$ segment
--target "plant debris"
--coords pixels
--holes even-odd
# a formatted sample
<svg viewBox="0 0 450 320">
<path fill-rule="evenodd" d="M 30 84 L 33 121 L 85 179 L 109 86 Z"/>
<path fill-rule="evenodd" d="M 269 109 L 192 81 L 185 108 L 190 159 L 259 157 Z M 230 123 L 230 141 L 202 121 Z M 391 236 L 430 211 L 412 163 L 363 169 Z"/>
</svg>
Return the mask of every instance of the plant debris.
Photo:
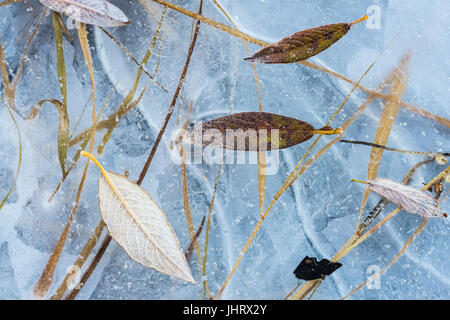
<svg viewBox="0 0 450 320">
<path fill-rule="evenodd" d="M 270 64 L 291 63 L 302 61 L 318 54 L 330 47 L 344 36 L 354 24 L 367 19 L 369 17 L 365 16 L 352 23 L 339 23 L 326 25 L 305 30 L 298 32 L 275 43 L 265 47 L 250 57 L 244 59 L 245 61 Z"/>
<path fill-rule="evenodd" d="M 296 268 L 293 273 L 298 279 L 309 281 L 319 279 L 323 279 L 327 276 L 330 275 L 342 266 L 342 264 L 337 262 L 332 262 L 327 259 L 323 259 L 319 261 L 314 257 L 310 257 L 306 256 L 300 263 Z"/>
<path fill-rule="evenodd" d="M 143 188 L 122 175 L 105 171 L 95 158 L 90 154 L 84 151 L 80 154 L 89 158 L 98 166 L 102 173 L 100 177 L 98 195 L 101 214 L 111 236 L 127 253 L 132 259 L 147 267 L 155 269 L 160 272 L 171 275 L 186 281 L 195 283 L 188 264 L 174 232 L 165 214 L 159 206 Z"/>
<path fill-rule="evenodd" d="M 55 11 L 63 14 L 79 22 L 105 27 L 116 27 L 125 25 L 130 23 L 130 22 L 126 15 L 119 8 L 105 0 L 39 0 L 41 4 Z"/>
<path fill-rule="evenodd" d="M 368 184 L 371 191 L 375 192 L 398 206 L 411 213 L 417 214 L 425 218 L 443 217 L 447 217 L 446 213 L 442 212 L 436 199 L 430 194 L 418 189 L 411 187 L 386 179 L 377 179 L 373 180 L 370 180 L 366 182 L 363 181 L 353 180 L 352 181 Z"/>
<path fill-rule="evenodd" d="M 328 135 L 339 134 L 343 131 L 339 128 L 336 129 L 326 126 L 318 130 L 308 123 L 297 119 L 275 114 L 263 112 L 243 112 L 219 118 L 202 123 L 197 123 L 183 134 L 180 138 L 182 142 L 222 148 L 231 150 L 250 151 L 264 151 L 288 148 L 306 141 L 310 139 L 316 134 L 323 134 Z"/>
</svg>

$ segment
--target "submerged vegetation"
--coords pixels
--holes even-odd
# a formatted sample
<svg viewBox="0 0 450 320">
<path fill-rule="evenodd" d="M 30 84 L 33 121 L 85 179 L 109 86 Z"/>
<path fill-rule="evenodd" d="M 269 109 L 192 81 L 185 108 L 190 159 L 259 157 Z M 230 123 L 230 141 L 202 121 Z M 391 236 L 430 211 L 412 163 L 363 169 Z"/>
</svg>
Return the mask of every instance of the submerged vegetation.
<svg viewBox="0 0 450 320">
<path fill-rule="evenodd" d="M 59 299 L 74 299 L 83 289 L 113 240 L 135 261 L 147 267 L 191 283 L 202 292 L 191 299 L 221 299 L 253 244 L 268 233 L 260 234 L 266 223 L 277 224 L 276 218 L 266 222 L 281 197 L 332 148 L 342 148 L 349 143 L 362 154 L 371 147 L 366 177 L 353 176 L 367 180 L 367 187 L 364 191 L 359 209 L 352 212 L 356 222 L 355 228 L 348 226 L 348 239 L 333 256 L 322 260 L 306 257 L 293 273 L 305 282 L 285 292 L 277 293 L 276 297 L 290 299 L 311 299 L 329 276 L 351 266 L 339 262 L 400 212 L 406 211 L 420 215 L 421 223 L 392 260 L 370 280 L 380 275 L 401 256 L 425 227 L 429 218 L 444 218 L 448 216 L 439 206 L 447 198 L 450 169 L 447 165 L 448 153 L 441 150 L 423 151 L 409 151 L 388 146 L 389 138 L 396 125 L 397 116 L 402 109 L 426 120 L 430 131 L 433 125 L 449 130 L 450 120 L 408 103 L 403 98 L 408 87 L 408 70 L 413 52 L 408 52 L 376 89 L 367 89 L 361 83 L 396 39 L 391 42 L 365 70 L 360 70 L 361 76 L 356 82 L 330 69 L 306 60 L 326 50 L 335 50 L 334 42 L 345 43 L 348 31 L 364 33 L 366 29 L 353 26 L 366 20 L 367 16 L 350 23 L 336 23 L 301 31 L 272 44 L 255 38 L 241 31 L 217 0 L 199 1 L 197 13 L 164 0 L 139 0 L 141 8 L 148 15 L 154 30 L 146 47 L 142 44 L 144 56 L 140 59 L 120 41 L 115 32 L 133 23 L 119 7 L 103 0 L 76 1 L 40 0 L 42 11 L 29 31 L 20 61 L 14 62 L 7 58 L 0 34 L 0 67 L 2 75 L 2 108 L 6 108 L 17 131 L 18 162 L 14 180 L 5 194 L 0 193 L 0 215 L 11 214 L 5 210 L 8 199 L 16 187 L 17 179 L 30 164 L 22 161 L 22 127 L 34 122 L 48 105 L 56 107 L 59 119 L 54 143 L 60 169 L 51 171 L 59 182 L 43 200 L 52 203 L 59 194 L 72 190 L 62 208 L 67 219 L 59 231 L 58 239 L 39 275 L 34 277 L 33 295 L 40 298 Z M 258 213 L 240 212 L 241 216 L 257 217 L 249 227 L 254 229 L 248 234 L 242 248 L 240 242 L 228 250 L 238 250 L 225 273 L 214 280 L 218 282 L 211 286 L 211 264 L 208 260 L 213 232 L 215 202 L 227 189 L 223 175 L 225 155 L 221 154 L 214 182 L 204 177 L 204 187 L 212 190 L 208 205 L 202 214 L 193 210 L 189 181 L 190 162 L 186 144 L 195 144 L 195 131 L 190 125 L 203 124 L 203 136 L 209 129 L 220 135 L 226 135 L 227 130 L 240 130 L 248 137 L 243 144 L 230 146 L 216 139 L 200 140 L 199 147 L 216 147 L 241 152 L 256 152 Z M 238 59 L 250 62 L 259 104 L 250 112 L 234 112 L 231 105 L 222 107 L 224 115 L 201 121 L 193 100 L 187 106 L 183 104 L 191 64 L 195 63 L 195 53 L 203 34 L 199 30 L 213 26 L 214 32 L 232 37 L 243 44 L 250 57 Z M 301 119 L 301 109 L 295 118 L 285 115 L 281 106 L 279 114 L 264 112 L 264 91 L 256 63 L 285 64 L 293 68 L 299 64 L 305 68 L 333 78 L 349 86 L 344 99 L 330 108 L 332 114 L 317 121 L 320 129 Z M 165 113 L 158 123 L 159 131 L 148 146 L 135 182 L 126 174 L 104 170 L 115 165 L 100 160 L 117 130 L 132 112 L 139 109 L 144 96 L 152 90 L 165 97 L 152 107 L 155 113 Z M 30 48 L 45 19 L 51 19 L 54 43 L 56 71 L 59 97 L 35 97 L 31 109 L 21 103 L 18 94 Z M 187 230 L 176 230 L 171 224 L 166 209 L 155 200 L 159 195 L 147 193 L 142 185 L 152 171 L 155 156 L 167 141 L 171 150 L 179 156 L 181 192 L 177 196 L 182 200 Z M 78 256 L 63 278 L 54 277 L 58 266 L 68 262 L 62 256 L 70 238 L 78 236 L 72 232 L 90 176 L 97 176 L 86 161 L 79 172 L 82 156 L 90 158 L 101 171 L 98 189 L 99 207 L 90 202 L 89 210 L 93 217 L 101 217 L 89 236 L 84 235 L 77 250 Z M 101 69 L 96 66 L 95 45 L 90 34 L 94 28 L 121 50 L 136 71 L 133 83 L 114 83 L 107 94 L 98 89 Z M 191 37 L 176 44 L 185 50 L 185 61 L 172 61 L 183 66 L 179 75 L 171 75 L 172 83 L 160 82 L 161 58 L 164 54 L 166 30 L 177 16 L 192 19 Z M 88 120 L 82 112 L 73 113 L 68 99 L 69 95 L 78 95 L 68 75 L 67 42 L 77 46 L 85 64 L 79 67 L 87 75 L 90 91 L 88 105 L 92 107 Z M 270 177 L 266 175 L 269 162 L 268 152 L 300 145 L 305 146 L 295 166 L 279 186 L 269 187 Z M 373 141 L 365 142 L 345 133 L 377 99 L 384 105 L 377 125 L 370 128 L 374 133 Z M 426 157 L 408 170 L 401 184 L 395 181 L 397 174 L 381 178 L 378 174 L 385 152 L 396 152 L 401 157 Z M 418 170 L 433 165 L 440 168 L 420 189 L 408 186 Z M 345 118 L 341 116 L 351 96 L 357 93 L 365 94 L 367 99 Z M 224 15 L 231 26 L 206 17 L 203 10 L 207 2 Z M 20 0 L 0 2 L 0 11 L 23 5 Z M 366 210 L 371 193 L 377 193 L 381 198 L 375 207 Z M 176 236 L 186 232 L 189 242 L 186 247 Z M 248 44 L 264 47 L 251 56 Z M 77 26 L 76 31 L 67 27 L 68 19 L 75 19 Z M 278 129 L 279 140 L 275 141 L 266 134 Z M 343 298 L 351 296 L 366 285 L 366 280 Z M 179 130 L 175 138 L 170 125 L 174 120 Z M 127 87 L 125 96 L 117 94 L 117 86 Z M 384 215 L 389 203 L 395 204 L 397 208 Z M 305 252 L 298 254 L 298 261 L 303 256 L 312 254 Z M 257 132 L 252 141 L 249 131 Z M 137 143 L 146 143 L 145 139 L 137 138 Z M 130 165 L 126 170 L 135 171 L 135 167 Z M 63 187 L 72 183 L 73 189 Z M 17 65 L 13 73 L 10 65 Z M 102 98 L 102 107 L 96 106 Z M 329 135 L 325 145 L 320 144 Z M 356 255 L 353 263 L 359 263 Z M 326 179 L 318 174 L 317 179 Z M 187 285 L 180 281 L 176 285 Z M 276 277 L 288 276 L 281 273 Z"/>
</svg>

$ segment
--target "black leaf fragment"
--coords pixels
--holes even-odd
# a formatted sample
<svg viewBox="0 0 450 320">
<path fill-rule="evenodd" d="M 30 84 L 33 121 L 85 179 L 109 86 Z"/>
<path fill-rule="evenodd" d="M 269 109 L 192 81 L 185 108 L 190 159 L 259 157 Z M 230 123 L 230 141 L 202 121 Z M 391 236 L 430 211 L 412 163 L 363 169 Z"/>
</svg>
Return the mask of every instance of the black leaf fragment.
<svg viewBox="0 0 450 320">
<path fill-rule="evenodd" d="M 310 257 L 306 256 L 300 263 L 294 271 L 293 274 L 299 279 L 305 280 L 307 281 L 314 280 L 322 278 L 322 279 L 326 276 L 330 275 L 342 266 L 342 264 L 337 262 L 332 262 L 326 259 L 322 259 L 321 261 L 317 261 L 316 257 Z"/>
</svg>

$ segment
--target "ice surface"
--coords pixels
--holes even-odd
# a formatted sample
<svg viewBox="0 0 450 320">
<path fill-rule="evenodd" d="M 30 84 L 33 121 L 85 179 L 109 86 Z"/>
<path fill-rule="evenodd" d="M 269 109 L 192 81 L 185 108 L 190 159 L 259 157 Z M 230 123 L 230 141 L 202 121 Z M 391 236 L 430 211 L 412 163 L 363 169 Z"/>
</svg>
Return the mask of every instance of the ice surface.
<svg viewBox="0 0 450 320">
<path fill-rule="evenodd" d="M 311 60 L 353 79 L 358 79 L 381 51 L 396 37 L 392 45 L 362 82 L 365 87 L 375 88 L 399 62 L 404 53 L 412 52 L 409 70 L 410 76 L 404 100 L 446 118 L 450 118 L 448 79 L 450 72 L 449 1 L 436 1 L 432 4 L 422 1 L 344 1 L 254 0 L 239 1 L 221 0 L 222 4 L 241 30 L 269 42 L 306 28 L 337 22 L 350 22 L 363 15 L 369 5 L 379 6 L 381 14 L 381 29 L 367 29 L 363 23 L 354 27 L 340 42 Z M 0 299 L 28 298 L 67 220 L 86 160 L 80 161 L 51 203 L 46 201 L 60 179 L 56 140 L 59 116 L 52 105 L 44 105 L 36 120 L 24 120 L 36 102 L 45 98 L 59 98 L 53 28 L 48 15 L 30 49 L 18 91 L 16 115 L 23 139 L 23 164 L 16 188 L 0 213 Z M 263 299 L 282 299 L 298 284 L 292 272 L 305 255 L 329 259 L 354 232 L 364 186 L 349 183 L 351 178 L 366 178 L 370 147 L 337 144 L 310 168 L 277 202 L 251 246 L 222 298 Z M 192 28 L 192 20 L 168 9 L 161 33 L 163 44 L 157 80 L 169 91 L 164 92 L 143 74 L 138 91 L 150 84 L 138 108 L 122 119 L 100 159 L 107 170 L 123 173 L 127 169 L 133 181 L 137 178 L 165 116 L 184 63 Z M 251 65 L 242 60 L 247 54 L 240 40 L 202 23 L 181 100 L 185 108 L 192 101 L 195 107 L 192 118 L 199 120 L 228 114 L 231 107 L 234 112 L 258 110 L 258 96 Z M 217 293 L 259 218 L 257 165 L 224 165 L 216 197 L 208 256 L 208 282 L 212 292 Z M 354 299 L 446 299 L 450 297 L 448 220 L 433 219 L 403 257 L 381 277 L 381 289 L 363 289 Z M 257 65 L 262 87 L 264 111 L 295 117 L 320 127 L 329 119 L 351 88 L 346 82 L 299 65 Z M 134 263 L 114 241 L 78 297 L 88 299 L 201 299 L 203 286 L 187 284 Z M 420 218 L 403 212 L 342 260 L 343 267 L 327 279 L 315 295 L 317 299 L 339 299 L 371 275 L 371 268 L 383 268 L 420 224 Z M 165 211 L 183 247 L 187 248 L 189 241 L 183 204 L 180 167 L 170 161 L 170 136 L 179 125 L 178 106 L 143 184 Z M 115 111 L 132 86 L 137 68 L 114 43 L 95 27 L 88 33 L 93 49 L 98 106 L 102 105 L 113 87 L 117 88 L 102 118 Z M 448 152 L 449 128 L 401 109 L 388 144 L 401 149 Z M 92 165 L 68 243 L 56 271 L 53 291 L 61 281 L 99 220 L 97 189 L 98 170 Z M 14 72 L 31 27 L 43 8 L 34 0 L 3 7 L 0 13 L 0 33 L 9 67 Z M 154 16 L 149 15 L 138 1 L 112 1 L 124 10 L 133 23 L 128 26 L 110 30 L 139 61 L 150 44 L 163 8 L 147 0 Z M 89 77 L 76 33 L 73 29 L 74 43 L 64 42 L 68 84 L 69 117 L 72 129 L 90 97 Z M 18 158 L 17 134 L 3 104 L 0 111 L 0 200 L 5 195 L 14 180 Z M 207 214 L 218 165 L 188 165 L 189 196 L 195 225 Z M 311 143 L 306 143 L 281 152 L 279 174 L 267 178 L 267 205 Z M 345 134 L 348 139 L 372 141 L 383 105 L 377 100 Z M 400 181 L 408 169 L 422 158 L 385 152 L 378 176 Z M 339 127 L 366 97 L 359 92 L 353 95 L 333 124 Z M 420 187 L 444 168 L 433 163 L 418 171 L 413 186 Z M 210 1 L 205 1 L 204 15 L 223 23 L 228 21 Z M 79 123 L 78 133 L 90 126 L 90 105 Z M 201 283 L 200 268 L 195 253 L 190 263 L 194 276 Z M 192 11 L 197 11 L 197 1 L 171 1 Z M 147 68 L 152 74 L 157 62 L 158 42 Z M 366 208 L 372 208 L 380 198 L 372 194 Z M 441 205 L 444 211 L 450 212 L 448 200 Z M 315 151 L 331 139 L 325 136 Z M 74 155 L 76 149 L 70 148 L 69 157 Z M 250 44 L 252 53 L 259 48 Z M 95 139 L 100 142 L 103 131 Z M 203 233 L 199 242 L 203 249 Z M 389 204 L 385 212 L 395 207 Z"/>
</svg>

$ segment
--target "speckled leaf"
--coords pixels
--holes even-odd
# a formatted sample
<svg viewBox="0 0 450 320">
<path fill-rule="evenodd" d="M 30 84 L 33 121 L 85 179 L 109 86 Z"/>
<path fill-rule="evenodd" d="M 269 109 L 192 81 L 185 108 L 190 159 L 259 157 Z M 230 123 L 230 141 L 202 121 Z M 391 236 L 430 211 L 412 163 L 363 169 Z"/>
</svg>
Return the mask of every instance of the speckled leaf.
<svg viewBox="0 0 450 320">
<path fill-rule="evenodd" d="M 80 22 L 105 27 L 115 27 L 125 25 L 130 22 L 126 15 L 119 8 L 104 0 L 39 0 L 43 5 L 55 11 L 63 14 Z"/>
<path fill-rule="evenodd" d="M 317 130 L 309 123 L 296 119 L 276 114 L 261 112 L 243 112 L 219 118 L 202 123 L 197 123 L 191 128 L 185 132 L 181 139 L 183 143 L 200 144 L 206 146 L 212 146 L 231 150 L 252 151 L 262 151 L 288 148 L 311 139 L 314 134 L 338 134 L 342 130 L 327 127 Z"/>
<path fill-rule="evenodd" d="M 366 16 L 352 23 L 339 23 L 326 25 L 305 30 L 298 32 L 264 48 L 257 52 L 251 57 L 243 59 L 250 62 L 271 64 L 280 63 L 292 63 L 304 60 L 316 55 L 325 50 L 342 38 L 350 29 L 352 25 L 363 20 L 367 20 Z"/>
</svg>

